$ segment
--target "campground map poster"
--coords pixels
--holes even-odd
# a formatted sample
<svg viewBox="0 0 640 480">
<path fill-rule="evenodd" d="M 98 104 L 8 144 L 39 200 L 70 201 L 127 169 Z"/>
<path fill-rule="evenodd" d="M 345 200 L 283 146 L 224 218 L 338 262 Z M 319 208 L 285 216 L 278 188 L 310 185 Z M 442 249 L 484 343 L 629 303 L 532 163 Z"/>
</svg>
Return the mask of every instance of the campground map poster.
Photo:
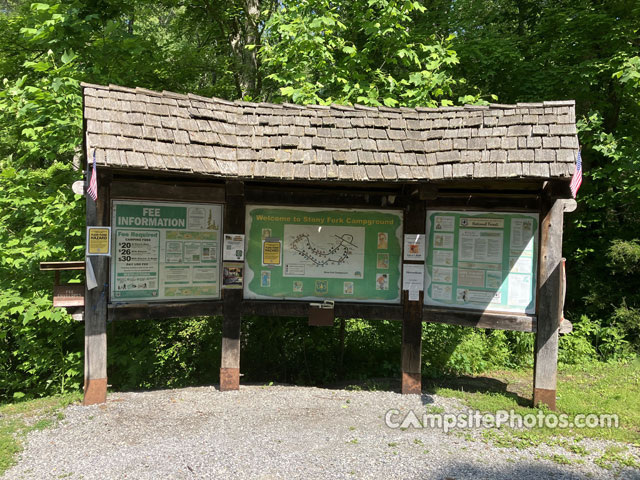
<svg viewBox="0 0 640 480">
<path fill-rule="evenodd" d="M 248 206 L 246 220 L 247 247 L 244 297 L 255 299 L 293 299 L 308 300 L 329 299 L 349 301 L 399 303 L 402 249 L 401 237 L 403 212 L 394 210 L 363 210 L 254 206 Z"/>
<path fill-rule="evenodd" d="M 425 304 L 430 305 L 502 312 L 535 313 L 535 299 L 537 272 L 538 224 L 538 214 L 515 213 L 441 211 L 427 211 L 427 253 L 425 283 Z"/>
<path fill-rule="evenodd" d="M 112 218 L 112 252 L 110 302 L 151 301 L 175 301 L 189 299 L 205 299 L 220 298 L 220 268 L 222 209 L 221 205 L 136 201 L 113 201 Z"/>
</svg>

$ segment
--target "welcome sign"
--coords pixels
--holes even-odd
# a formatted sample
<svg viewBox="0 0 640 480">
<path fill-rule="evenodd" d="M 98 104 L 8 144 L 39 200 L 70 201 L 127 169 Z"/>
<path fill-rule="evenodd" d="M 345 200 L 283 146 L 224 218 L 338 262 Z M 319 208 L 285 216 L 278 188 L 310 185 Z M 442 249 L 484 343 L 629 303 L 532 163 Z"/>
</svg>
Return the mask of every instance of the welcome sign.
<svg viewBox="0 0 640 480">
<path fill-rule="evenodd" d="M 247 267 L 244 297 L 256 299 L 298 299 L 302 300 L 331 299 L 347 301 L 399 303 L 400 299 L 402 211 L 393 210 L 337 209 L 249 206 L 246 213 L 247 253 L 246 259 Z"/>
</svg>

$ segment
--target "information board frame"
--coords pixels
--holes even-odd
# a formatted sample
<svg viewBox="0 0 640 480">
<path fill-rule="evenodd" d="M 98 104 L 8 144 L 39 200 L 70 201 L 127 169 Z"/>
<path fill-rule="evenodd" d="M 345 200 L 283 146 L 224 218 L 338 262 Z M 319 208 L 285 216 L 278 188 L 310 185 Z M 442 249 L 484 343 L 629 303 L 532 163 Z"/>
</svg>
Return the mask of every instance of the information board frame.
<svg viewBox="0 0 640 480">
<path fill-rule="evenodd" d="M 336 302 L 401 304 L 402 251 L 404 212 L 400 209 L 317 207 L 307 207 L 251 204 L 246 206 L 246 241 L 244 298 L 252 300 L 294 300 L 307 301 L 332 300 Z M 318 263 L 311 257 L 332 252 L 336 248 L 332 265 L 340 265 L 335 278 L 321 272 L 318 277 L 307 275 L 308 270 L 314 271 Z M 264 264 L 263 251 L 265 244 L 272 245 L 280 241 L 280 263 L 271 265 Z M 359 259 L 348 266 L 349 261 L 341 258 L 346 254 Z M 322 227 L 317 236 L 309 238 L 317 227 Z M 296 249 L 287 244 L 299 238 Z M 318 245 L 313 241 L 321 238 L 324 245 Z M 365 257 L 367 249 L 374 256 Z M 304 242 L 305 248 L 300 247 L 299 242 Z M 371 285 L 365 287 L 367 280 Z"/>
<path fill-rule="evenodd" d="M 112 234 L 111 245 L 109 302 L 114 303 L 157 303 L 192 302 L 211 300 L 220 300 L 222 296 L 222 264 L 223 222 L 225 207 L 223 202 L 200 202 L 128 199 L 111 199 L 110 208 Z M 149 242 L 158 244 L 148 250 L 147 260 L 136 262 L 128 261 L 128 268 L 124 268 L 122 257 L 119 248 L 119 238 L 125 233 L 135 231 L 143 233 L 145 237 L 149 237 Z M 136 287 L 129 295 L 118 289 L 122 282 L 118 275 L 124 273 L 135 276 L 137 263 L 140 277 L 146 273 L 155 273 L 148 276 L 149 280 L 156 276 L 156 287 L 136 292 Z M 134 215 L 123 224 L 119 223 L 118 207 L 134 209 Z M 150 224 L 140 225 L 142 218 L 135 213 L 141 209 L 150 215 Z M 175 269 L 173 281 L 168 282 L 168 269 Z M 170 242 L 174 251 L 168 251 Z M 157 258 L 152 266 L 154 253 Z M 169 214 L 169 218 L 164 217 L 165 212 Z M 169 262 L 167 254 L 173 257 Z M 165 261 L 160 261 L 163 254 Z M 187 252 L 190 256 L 186 262 Z M 146 268 L 147 272 L 139 271 Z M 164 294 L 160 292 L 165 287 Z"/>
<path fill-rule="evenodd" d="M 427 210 L 426 238 L 427 242 L 427 256 L 425 260 L 425 285 L 424 304 L 428 306 L 512 314 L 536 315 L 540 232 L 540 213 L 532 211 L 512 211 L 506 210 L 494 211 L 439 207 Z"/>
</svg>

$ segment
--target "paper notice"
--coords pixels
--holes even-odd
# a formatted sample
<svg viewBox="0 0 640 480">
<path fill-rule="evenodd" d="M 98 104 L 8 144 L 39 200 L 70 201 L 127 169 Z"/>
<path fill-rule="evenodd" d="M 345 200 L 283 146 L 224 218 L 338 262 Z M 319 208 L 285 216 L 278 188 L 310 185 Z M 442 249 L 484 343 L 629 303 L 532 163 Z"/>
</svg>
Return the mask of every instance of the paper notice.
<svg viewBox="0 0 640 480">
<path fill-rule="evenodd" d="M 490 262 L 501 263 L 502 251 L 502 243 L 503 239 L 502 232 L 496 231 L 460 230 L 459 253 L 459 261 L 467 261 Z"/>
<path fill-rule="evenodd" d="M 485 280 L 485 284 L 487 288 L 492 288 L 496 289 L 500 288 L 502 281 L 502 273 L 498 271 L 486 271 Z"/>
<path fill-rule="evenodd" d="M 404 234 L 404 260 L 425 260 L 425 234 Z"/>
<path fill-rule="evenodd" d="M 457 283 L 459 286 L 480 287 L 485 287 L 485 270 L 478 270 L 458 269 L 458 276 Z"/>
<path fill-rule="evenodd" d="M 501 299 L 501 292 L 486 291 L 465 289 L 458 289 L 456 293 L 456 301 L 464 303 L 476 303 L 481 304 L 500 303 Z"/>
<path fill-rule="evenodd" d="M 449 266 L 453 265 L 454 256 L 453 255 L 453 251 L 439 250 L 433 250 L 433 265 Z"/>
<path fill-rule="evenodd" d="M 434 248 L 453 249 L 454 241 L 454 234 L 438 233 L 434 233 Z"/>
<path fill-rule="evenodd" d="M 531 276 L 527 275 L 510 274 L 508 278 L 508 304 L 516 306 L 527 306 L 531 301 Z"/>
<path fill-rule="evenodd" d="M 165 280 L 165 284 L 169 285 L 176 284 L 189 284 L 191 281 L 191 268 L 188 266 L 165 266 L 162 272 Z"/>
<path fill-rule="evenodd" d="M 86 238 L 87 240 L 87 245 L 86 249 L 87 255 L 99 255 L 110 256 L 111 236 L 111 227 L 100 227 L 88 226 Z"/>
<path fill-rule="evenodd" d="M 423 290 L 424 286 L 424 264 L 403 264 L 403 290 L 413 290 L 411 289 Z"/>
<path fill-rule="evenodd" d="M 532 257 L 520 256 L 522 257 L 510 257 L 509 262 L 510 272 L 512 273 L 531 274 L 533 265 L 532 264 Z"/>
<path fill-rule="evenodd" d="M 533 237 L 533 218 L 519 219 L 514 218 L 511 222 L 511 230 L 510 245 L 512 249 L 524 249 L 529 244 Z"/>
<path fill-rule="evenodd" d="M 432 284 L 431 287 L 431 297 L 435 300 L 452 300 L 452 285 Z"/>
<path fill-rule="evenodd" d="M 86 280 L 87 290 L 91 290 L 97 287 L 97 283 L 92 265 L 92 260 L 88 257 L 86 257 Z"/>
<path fill-rule="evenodd" d="M 455 225 L 455 216 L 435 216 L 434 221 L 434 230 L 439 231 L 445 231 L 450 232 L 454 231 Z"/>
<path fill-rule="evenodd" d="M 224 234 L 223 260 L 228 261 L 240 261 L 244 260 L 244 244 L 245 236 L 242 234 Z"/>
<path fill-rule="evenodd" d="M 264 240 L 262 243 L 262 266 L 279 266 L 281 263 L 281 245 L 282 245 L 280 241 Z"/>
<path fill-rule="evenodd" d="M 453 273 L 453 268 L 433 267 L 433 271 L 432 280 L 433 282 L 442 283 L 452 283 Z"/>
</svg>

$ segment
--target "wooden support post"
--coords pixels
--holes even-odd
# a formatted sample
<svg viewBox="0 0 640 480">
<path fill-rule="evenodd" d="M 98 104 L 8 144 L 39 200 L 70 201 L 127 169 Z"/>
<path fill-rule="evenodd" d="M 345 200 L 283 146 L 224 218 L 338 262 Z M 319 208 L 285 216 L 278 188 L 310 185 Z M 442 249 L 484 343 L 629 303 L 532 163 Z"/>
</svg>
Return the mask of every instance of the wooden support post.
<svg viewBox="0 0 640 480">
<path fill-rule="evenodd" d="M 534 405 L 543 404 L 547 405 L 550 409 L 555 410 L 556 406 L 557 366 L 559 329 L 562 318 L 562 250 L 563 215 L 565 208 L 565 200 L 552 198 L 547 196 L 544 201 L 541 224 L 541 237 L 539 278 L 537 327 L 534 357 L 534 382 L 533 401 Z"/>
<path fill-rule="evenodd" d="M 84 396 L 83 405 L 92 405 L 106 402 L 107 390 L 107 337 L 106 333 L 107 313 L 108 279 L 109 257 L 103 256 L 88 257 L 92 264 L 97 284 L 96 288 L 89 290 L 85 287 L 85 311 L 84 315 L 85 325 L 84 376 Z M 109 178 L 103 175 L 99 175 L 98 186 L 98 199 L 96 203 L 89 195 L 86 195 L 86 226 L 101 226 L 109 224 Z"/>
<path fill-rule="evenodd" d="M 402 291 L 403 313 L 402 344 L 401 350 L 402 360 L 402 394 L 421 394 L 421 355 L 422 345 L 421 341 L 422 331 L 423 292 L 420 292 L 419 301 L 408 301 L 408 291 Z M 413 198 L 405 210 L 404 227 L 404 233 L 424 234 L 426 227 L 426 210 L 425 203 L 418 198 Z"/>
<path fill-rule="evenodd" d="M 345 319 L 341 317 L 340 321 L 339 340 L 338 368 L 338 375 L 339 379 L 343 379 L 345 371 L 344 367 L 345 337 L 346 329 Z"/>
<path fill-rule="evenodd" d="M 240 366 L 240 343 L 241 321 L 243 290 L 228 289 L 222 291 L 223 299 L 222 352 L 220 374 L 220 391 L 239 390 Z M 237 181 L 228 181 L 226 185 L 226 204 L 223 222 L 225 233 L 244 234 L 245 216 L 244 183 Z"/>
</svg>

